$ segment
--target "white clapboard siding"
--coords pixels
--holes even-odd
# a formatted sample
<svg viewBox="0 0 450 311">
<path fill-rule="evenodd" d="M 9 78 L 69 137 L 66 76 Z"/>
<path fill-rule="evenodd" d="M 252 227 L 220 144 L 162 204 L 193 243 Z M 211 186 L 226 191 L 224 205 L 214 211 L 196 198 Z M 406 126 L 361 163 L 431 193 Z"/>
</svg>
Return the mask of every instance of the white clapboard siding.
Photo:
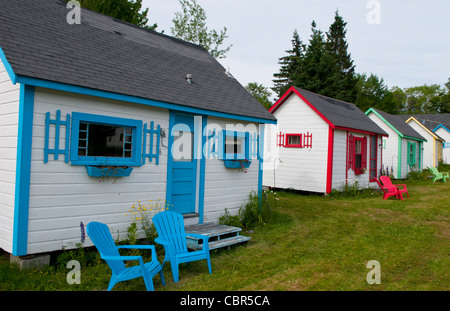
<svg viewBox="0 0 450 311">
<path fill-rule="evenodd" d="M 374 113 L 370 113 L 368 116 L 380 127 L 390 136 L 382 138 L 382 164 L 384 168 L 388 167 L 389 172 L 394 172 L 394 178 L 403 178 L 400 176 L 398 176 L 398 153 L 399 139 L 402 139 L 397 133 Z M 406 162 L 406 156 L 403 152 L 401 162 Z M 402 173 L 404 172 L 402 169 Z"/>
<path fill-rule="evenodd" d="M 57 109 L 61 111 L 61 118 L 64 122 L 67 114 L 78 112 L 141 120 L 145 123 L 156 122 L 167 134 L 169 122 L 169 114 L 167 110 L 135 104 L 37 88 L 35 95 L 35 107 L 33 125 L 32 157 L 31 172 L 28 245 L 28 253 L 37 253 L 75 247 L 80 240 L 80 221 L 86 225 L 91 221 L 100 221 L 106 223 L 117 237 L 117 229 L 121 238 L 126 238 L 126 230 L 129 225 L 131 217 L 126 215 L 131 206 L 139 201 L 165 199 L 167 166 L 167 146 L 167 138 L 162 139 L 159 165 L 148 161 L 141 167 L 135 167 L 129 177 L 115 178 L 93 178 L 88 176 L 85 166 L 70 165 L 64 162 L 64 155 L 60 154 L 58 161 L 54 160 L 54 156 L 49 154 L 49 162 L 44 164 L 45 114 L 50 111 L 51 119 L 55 118 Z M 65 146 L 65 126 L 61 126 L 60 139 L 60 149 Z M 54 131 L 50 129 L 49 148 L 54 148 Z M 91 241 L 87 239 L 86 245 L 90 245 Z"/>
<path fill-rule="evenodd" d="M 427 140 L 427 141 L 423 143 L 423 164 L 424 168 L 436 166 L 438 165 L 438 158 L 437 160 L 438 153 L 436 148 L 438 144 L 435 142 L 435 138 L 426 130 L 416 122 L 412 120 L 407 124 L 409 125 Z"/>
<path fill-rule="evenodd" d="M 223 160 L 215 158 L 205 159 L 205 179 L 204 202 L 204 222 L 217 221 L 220 216 L 224 214 L 225 208 L 232 214 L 237 214 L 241 206 L 248 198 L 251 191 L 257 192 L 258 188 L 259 162 L 257 158 L 251 159 L 252 163 L 246 173 L 239 169 L 231 169 L 225 167 Z M 216 131 L 227 130 L 247 131 L 251 134 L 257 133 L 259 128 L 257 124 L 249 123 L 244 122 L 234 128 L 235 120 L 230 120 L 210 117 L 208 120 L 208 129 L 216 129 Z"/>
<path fill-rule="evenodd" d="M 19 108 L 20 88 L 19 84 L 13 85 L 5 68 L 0 59 L 0 248 L 8 252 L 12 252 L 13 223 L 14 211 L 15 178 L 16 174 L 17 141 L 18 129 L 18 114 Z"/>
<path fill-rule="evenodd" d="M 437 134 L 437 135 L 445 140 L 445 144 L 443 150 L 443 159 L 442 157 L 443 163 L 450 164 L 450 132 L 448 130 L 441 127 L 434 132 Z"/>
<path fill-rule="evenodd" d="M 319 116 L 298 96 L 290 96 L 283 105 L 276 110 L 274 114 L 278 121 L 278 125 L 266 125 L 266 141 L 271 140 L 267 144 L 270 149 L 265 151 L 263 186 L 282 188 L 292 188 L 298 190 L 317 192 L 326 192 L 327 168 L 328 141 L 329 129 L 328 124 Z M 299 133 L 304 134 L 308 132 L 312 134 L 312 148 L 291 148 L 277 147 L 277 135 L 280 131 L 283 133 Z M 274 167 L 275 169 L 275 182 L 274 179 Z"/>
</svg>

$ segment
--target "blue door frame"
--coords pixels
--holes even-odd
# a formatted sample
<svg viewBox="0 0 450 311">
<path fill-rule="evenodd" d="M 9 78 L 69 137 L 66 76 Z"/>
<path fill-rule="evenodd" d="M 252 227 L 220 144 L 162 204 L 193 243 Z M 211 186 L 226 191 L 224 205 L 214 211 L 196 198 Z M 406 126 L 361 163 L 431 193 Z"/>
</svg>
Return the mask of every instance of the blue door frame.
<svg viewBox="0 0 450 311">
<path fill-rule="evenodd" d="M 206 139 L 206 135 L 201 135 L 201 141 L 198 139 L 199 135 L 199 131 L 203 131 L 207 123 L 206 116 L 201 117 L 202 121 L 201 124 L 196 124 L 196 119 L 194 115 L 170 111 L 167 177 L 166 199 L 172 210 L 184 214 L 197 212 L 199 215 L 199 223 L 203 222 L 204 185 L 205 177 L 205 158 L 201 152 L 197 152 L 205 145 Z"/>
</svg>

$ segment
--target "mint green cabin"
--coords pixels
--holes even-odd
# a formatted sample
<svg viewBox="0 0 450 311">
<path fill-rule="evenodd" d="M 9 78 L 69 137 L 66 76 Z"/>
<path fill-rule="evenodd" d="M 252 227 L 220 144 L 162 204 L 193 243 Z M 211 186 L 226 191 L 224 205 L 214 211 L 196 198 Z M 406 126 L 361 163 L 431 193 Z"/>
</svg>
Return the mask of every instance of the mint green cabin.
<svg viewBox="0 0 450 311">
<path fill-rule="evenodd" d="M 405 179 L 410 171 L 423 169 L 423 158 L 424 160 L 423 148 L 424 144 L 427 140 L 409 125 L 399 116 L 390 114 L 374 108 L 371 108 L 366 111 L 366 115 L 385 131 L 390 135 L 383 138 L 382 145 L 382 161 L 385 170 L 389 168 L 389 174 L 398 179 Z"/>
</svg>

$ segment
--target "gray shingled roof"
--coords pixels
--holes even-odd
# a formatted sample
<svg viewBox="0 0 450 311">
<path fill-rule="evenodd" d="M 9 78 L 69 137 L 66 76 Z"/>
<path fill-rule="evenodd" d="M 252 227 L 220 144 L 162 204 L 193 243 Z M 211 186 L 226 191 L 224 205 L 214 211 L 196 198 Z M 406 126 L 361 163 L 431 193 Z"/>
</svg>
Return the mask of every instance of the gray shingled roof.
<svg viewBox="0 0 450 311">
<path fill-rule="evenodd" d="M 405 122 L 406 120 L 403 115 L 393 115 L 382 111 L 378 109 L 372 108 L 374 110 L 378 113 L 388 122 L 399 132 L 403 135 L 406 136 L 426 141 L 426 139 Z"/>
<path fill-rule="evenodd" d="M 430 130 L 432 131 L 437 127 L 442 124 L 444 126 L 448 129 L 450 129 L 450 113 L 445 113 L 443 114 L 409 114 L 401 115 L 401 116 L 405 121 L 407 120 L 412 116 L 420 122 L 426 127 Z"/>
<path fill-rule="evenodd" d="M 301 94 L 321 113 L 332 123 L 336 126 L 371 132 L 384 135 L 388 134 L 382 129 L 354 104 L 331 98 L 298 88 L 295 89 Z"/>
<path fill-rule="evenodd" d="M 68 25 L 66 17 L 70 10 L 66 8 L 66 2 L 59 0 L 22 0 L 18 1 L 0 0 L 0 46 L 16 75 L 41 79 L 106 91 L 224 113 L 270 120 L 276 120 L 237 80 L 226 75 L 223 66 L 202 47 L 132 25 L 82 8 L 80 25 Z M 192 84 L 186 83 L 186 74 L 192 74 Z"/>
</svg>

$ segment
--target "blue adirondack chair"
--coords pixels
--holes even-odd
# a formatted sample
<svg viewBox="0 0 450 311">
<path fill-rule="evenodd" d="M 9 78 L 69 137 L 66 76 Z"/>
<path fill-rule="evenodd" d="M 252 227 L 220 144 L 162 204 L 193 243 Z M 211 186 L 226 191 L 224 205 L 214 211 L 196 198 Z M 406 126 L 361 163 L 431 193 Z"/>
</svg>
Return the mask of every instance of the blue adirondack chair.
<svg viewBox="0 0 450 311">
<path fill-rule="evenodd" d="M 210 275 L 212 273 L 210 255 L 208 242 L 209 238 L 208 236 L 190 233 L 187 235 L 198 238 L 203 240 L 203 246 L 202 250 L 189 252 L 187 248 L 186 239 L 187 236 L 184 227 L 184 220 L 182 215 L 176 212 L 170 211 L 165 211 L 157 214 L 151 219 L 157 231 L 158 236 L 155 240 L 155 242 L 164 246 L 165 252 L 163 267 L 166 262 L 170 262 L 174 282 L 179 282 L 179 264 L 206 259 Z"/>
<path fill-rule="evenodd" d="M 107 225 L 97 222 L 92 222 L 88 224 L 86 229 L 89 236 L 100 253 L 102 259 L 104 259 L 112 270 L 112 274 L 108 289 L 109 292 L 116 283 L 140 277 L 143 277 L 147 290 L 152 291 L 154 290 L 153 281 L 153 277 L 159 273 L 163 286 L 165 283 L 161 265 L 157 259 L 156 250 L 154 245 L 132 245 L 116 246 L 111 234 Z M 152 261 L 145 264 L 141 256 L 121 256 L 119 253 L 119 249 L 150 249 L 152 253 Z M 138 261 L 139 265 L 127 268 L 124 263 L 124 261 Z"/>
</svg>

